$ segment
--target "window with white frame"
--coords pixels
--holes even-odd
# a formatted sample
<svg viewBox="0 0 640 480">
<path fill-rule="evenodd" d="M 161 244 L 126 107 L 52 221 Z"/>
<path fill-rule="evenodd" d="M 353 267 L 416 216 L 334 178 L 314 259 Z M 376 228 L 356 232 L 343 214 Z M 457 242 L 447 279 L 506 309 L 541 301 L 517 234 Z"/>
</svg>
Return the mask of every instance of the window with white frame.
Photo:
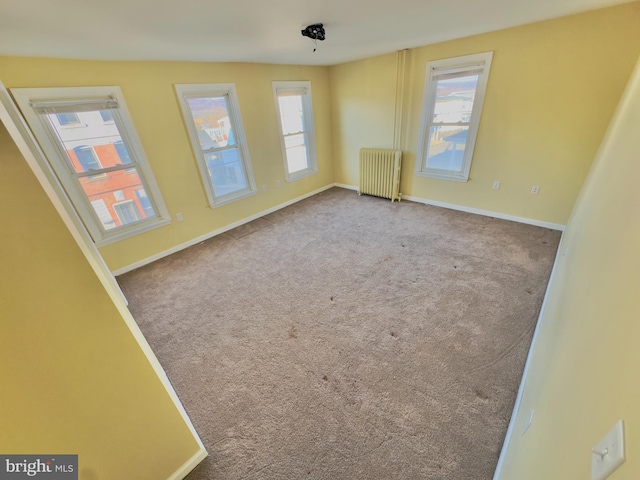
<svg viewBox="0 0 640 480">
<path fill-rule="evenodd" d="M 96 244 L 105 245 L 169 223 L 170 219 L 130 119 L 120 89 L 116 87 L 66 87 L 58 88 L 10 89 L 50 164 L 43 166 L 57 178 Z"/>
<path fill-rule="evenodd" d="M 317 172 L 314 135 L 311 92 L 311 86 L 309 81 L 283 81 L 281 82 L 273 82 L 273 86 L 280 137 L 286 180 L 290 181 Z"/>
<path fill-rule="evenodd" d="M 492 57 L 492 52 L 483 53 L 429 62 L 427 64 L 422 123 L 416 174 L 423 176 L 467 182 L 469 174 Z"/>
<path fill-rule="evenodd" d="M 80 120 L 77 114 L 71 112 L 67 112 L 69 113 L 64 113 L 56 114 L 57 120 L 60 126 L 69 126 L 80 125 Z"/>
<path fill-rule="evenodd" d="M 210 205 L 217 206 L 254 194 L 256 189 L 240 114 L 239 104 L 234 84 L 187 84 L 185 85 L 175 85 L 194 153 L 197 159 Z"/>
</svg>

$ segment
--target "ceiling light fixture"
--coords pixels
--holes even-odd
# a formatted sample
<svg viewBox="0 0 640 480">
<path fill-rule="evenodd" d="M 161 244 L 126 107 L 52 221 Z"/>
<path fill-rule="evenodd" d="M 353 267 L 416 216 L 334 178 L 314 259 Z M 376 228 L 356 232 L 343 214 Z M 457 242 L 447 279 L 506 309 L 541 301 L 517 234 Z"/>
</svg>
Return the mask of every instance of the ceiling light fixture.
<svg viewBox="0 0 640 480">
<path fill-rule="evenodd" d="M 311 38 L 316 46 L 313 51 L 315 52 L 317 48 L 317 40 L 324 41 L 325 39 L 325 31 L 322 23 L 317 24 L 313 24 L 308 26 L 301 31 L 302 36 Z"/>
</svg>

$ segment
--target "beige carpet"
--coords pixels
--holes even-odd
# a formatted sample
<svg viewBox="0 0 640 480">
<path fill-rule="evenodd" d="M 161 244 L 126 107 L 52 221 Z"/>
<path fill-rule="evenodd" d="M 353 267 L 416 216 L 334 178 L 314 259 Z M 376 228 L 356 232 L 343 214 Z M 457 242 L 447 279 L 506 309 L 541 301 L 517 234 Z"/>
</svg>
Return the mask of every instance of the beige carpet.
<svg viewBox="0 0 640 480">
<path fill-rule="evenodd" d="M 505 434 L 531 338 L 560 236 L 556 231 L 407 202 L 396 203 L 335 188 L 118 278 L 133 314 L 169 376 L 210 455 L 187 479 L 347 479 L 431 479 L 476 480 L 491 479 Z"/>
</svg>

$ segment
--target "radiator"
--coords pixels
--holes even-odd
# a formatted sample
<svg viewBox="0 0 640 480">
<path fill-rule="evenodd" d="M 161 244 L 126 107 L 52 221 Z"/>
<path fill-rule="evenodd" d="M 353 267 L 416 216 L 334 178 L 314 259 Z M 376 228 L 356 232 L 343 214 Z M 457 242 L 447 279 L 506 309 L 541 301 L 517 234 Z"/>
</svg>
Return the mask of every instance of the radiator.
<svg viewBox="0 0 640 480">
<path fill-rule="evenodd" d="M 390 201 L 400 200 L 400 181 L 401 159 L 402 154 L 401 150 L 392 150 L 368 148 L 362 148 L 360 151 L 360 187 L 358 193 L 392 199 Z"/>
</svg>

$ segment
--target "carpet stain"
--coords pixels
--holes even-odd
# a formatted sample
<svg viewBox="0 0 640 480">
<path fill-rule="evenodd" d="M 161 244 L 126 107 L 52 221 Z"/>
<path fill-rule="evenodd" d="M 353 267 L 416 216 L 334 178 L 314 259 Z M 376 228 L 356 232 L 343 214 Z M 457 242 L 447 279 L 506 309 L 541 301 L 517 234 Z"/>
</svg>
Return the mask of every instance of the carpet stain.
<svg viewBox="0 0 640 480">
<path fill-rule="evenodd" d="M 395 332 L 393 330 L 390 334 L 392 337 L 397 338 L 398 336 L 399 335 Z"/>
<path fill-rule="evenodd" d="M 298 338 L 298 332 L 295 326 L 294 327 L 290 327 L 292 328 L 289 330 L 289 338 Z"/>
<path fill-rule="evenodd" d="M 327 375 L 325 375 L 321 378 L 323 379 L 321 380 L 328 381 L 328 379 Z"/>
<path fill-rule="evenodd" d="M 490 397 L 481 390 L 477 388 L 475 388 L 474 391 L 477 397 L 484 401 L 488 400 L 489 398 Z"/>
</svg>

